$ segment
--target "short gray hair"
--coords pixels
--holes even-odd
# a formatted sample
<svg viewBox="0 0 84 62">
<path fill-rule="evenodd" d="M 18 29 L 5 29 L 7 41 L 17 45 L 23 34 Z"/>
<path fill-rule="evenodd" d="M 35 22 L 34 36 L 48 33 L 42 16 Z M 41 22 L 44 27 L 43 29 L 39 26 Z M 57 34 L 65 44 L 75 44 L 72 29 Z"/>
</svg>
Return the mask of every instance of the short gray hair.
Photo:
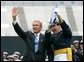
<svg viewBox="0 0 84 62">
<path fill-rule="evenodd" d="M 38 20 L 36 20 L 32 22 L 39 22 L 40 24 L 41 29 L 42 27 L 42 22 Z"/>
</svg>

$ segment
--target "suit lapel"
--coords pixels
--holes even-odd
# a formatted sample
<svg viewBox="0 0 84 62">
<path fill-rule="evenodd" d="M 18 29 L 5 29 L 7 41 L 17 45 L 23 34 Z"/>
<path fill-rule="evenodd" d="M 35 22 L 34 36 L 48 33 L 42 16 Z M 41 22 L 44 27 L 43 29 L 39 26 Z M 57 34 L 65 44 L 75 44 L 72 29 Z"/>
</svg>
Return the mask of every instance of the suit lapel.
<svg viewBox="0 0 84 62">
<path fill-rule="evenodd" d="M 35 36 L 33 32 L 32 35 L 32 40 L 33 44 L 32 42 L 33 50 L 34 52 L 35 50 Z"/>
<path fill-rule="evenodd" d="M 39 43 L 38 50 L 39 52 L 41 45 L 42 40 L 43 42 L 42 34 L 40 34 L 39 39 Z"/>
<path fill-rule="evenodd" d="M 42 41 L 42 34 L 40 34 L 39 39 L 39 43 L 43 42 Z"/>
</svg>

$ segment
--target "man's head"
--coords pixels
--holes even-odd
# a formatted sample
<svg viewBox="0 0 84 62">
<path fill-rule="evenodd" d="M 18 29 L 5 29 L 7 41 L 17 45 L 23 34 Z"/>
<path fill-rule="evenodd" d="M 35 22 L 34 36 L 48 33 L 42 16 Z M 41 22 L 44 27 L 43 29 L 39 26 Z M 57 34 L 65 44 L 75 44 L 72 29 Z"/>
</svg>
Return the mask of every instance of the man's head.
<svg viewBox="0 0 84 62">
<path fill-rule="evenodd" d="M 59 23 L 54 23 L 56 24 L 52 25 L 52 30 L 55 34 L 56 31 L 56 33 L 60 31 L 61 29 L 61 27 Z"/>
<path fill-rule="evenodd" d="M 78 46 L 79 48 L 79 40 L 75 40 L 74 39 L 73 44 L 77 50 Z"/>
<path fill-rule="evenodd" d="M 42 28 L 42 24 L 39 20 L 35 20 L 32 24 L 32 28 L 34 33 L 39 33 L 40 32 Z"/>
<path fill-rule="evenodd" d="M 8 54 L 8 52 L 3 52 L 3 57 L 6 58 L 7 58 Z"/>
<path fill-rule="evenodd" d="M 15 59 L 19 59 L 20 57 L 21 56 L 15 54 L 13 55 Z"/>
<path fill-rule="evenodd" d="M 16 51 L 15 50 L 14 54 L 20 56 L 21 56 L 21 53 Z"/>
</svg>

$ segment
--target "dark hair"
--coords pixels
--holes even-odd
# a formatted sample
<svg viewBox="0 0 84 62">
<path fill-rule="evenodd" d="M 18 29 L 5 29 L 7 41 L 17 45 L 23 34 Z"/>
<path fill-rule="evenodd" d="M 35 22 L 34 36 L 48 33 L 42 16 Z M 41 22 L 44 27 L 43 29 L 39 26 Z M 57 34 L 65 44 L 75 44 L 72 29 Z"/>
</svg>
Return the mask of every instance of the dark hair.
<svg viewBox="0 0 84 62">
<path fill-rule="evenodd" d="M 57 22 L 54 24 L 59 25 L 61 24 Z"/>
<path fill-rule="evenodd" d="M 78 43 L 81 44 L 83 44 L 83 42 Z"/>
<path fill-rule="evenodd" d="M 51 25 L 52 27 L 56 25 L 57 25 L 57 26 L 61 24 L 57 22 L 55 23 L 54 23 Z"/>
</svg>

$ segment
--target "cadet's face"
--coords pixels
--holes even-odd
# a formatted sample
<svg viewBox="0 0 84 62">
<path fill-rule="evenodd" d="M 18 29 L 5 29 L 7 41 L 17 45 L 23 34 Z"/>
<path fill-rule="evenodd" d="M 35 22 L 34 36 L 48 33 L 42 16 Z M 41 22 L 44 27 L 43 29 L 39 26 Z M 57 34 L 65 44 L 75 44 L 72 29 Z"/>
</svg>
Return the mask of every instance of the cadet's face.
<svg viewBox="0 0 84 62">
<path fill-rule="evenodd" d="M 80 43 L 74 43 L 75 48 L 78 48 L 79 44 Z"/>
<path fill-rule="evenodd" d="M 52 31 L 55 32 L 59 32 L 60 28 L 60 25 L 55 24 L 52 28 Z"/>
<path fill-rule="evenodd" d="M 34 34 L 35 33 L 39 33 L 41 31 L 41 27 L 39 22 L 33 22 L 32 26 Z"/>
</svg>

